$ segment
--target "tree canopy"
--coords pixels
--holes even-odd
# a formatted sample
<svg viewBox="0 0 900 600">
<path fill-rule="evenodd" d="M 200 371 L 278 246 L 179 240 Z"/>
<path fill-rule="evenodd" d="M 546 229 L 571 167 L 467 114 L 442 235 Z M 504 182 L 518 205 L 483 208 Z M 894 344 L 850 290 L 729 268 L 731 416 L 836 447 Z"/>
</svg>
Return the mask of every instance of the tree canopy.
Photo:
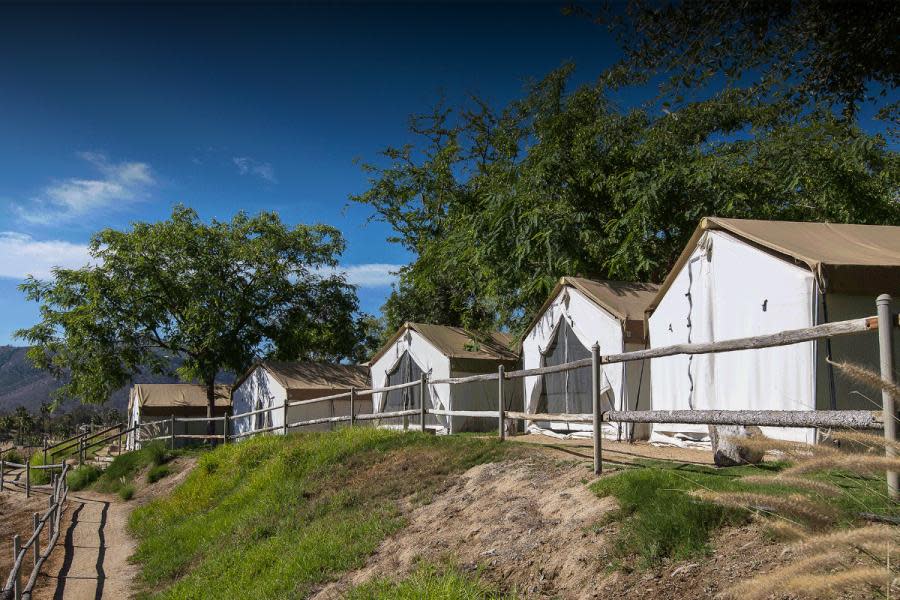
<svg viewBox="0 0 900 600">
<path fill-rule="evenodd" d="M 711 98 L 668 112 L 619 108 L 602 83 L 569 89 L 570 65 L 534 84 L 523 98 L 498 111 L 478 100 L 457 109 L 442 107 L 410 121 L 416 143 L 386 149 L 378 161 L 363 165 L 371 177 L 368 190 L 351 198 L 372 207 L 376 217 L 393 225 L 396 240 L 417 256 L 404 271 L 384 310 L 389 331 L 407 320 L 463 325 L 477 329 L 500 325 L 517 330 L 542 303 L 558 278 L 565 275 L 640 281 L 661 281 L 702 217 L 712 215 L 749 218 L 900 224 L 898 157 L 880 136 L 873 136 L 827 110 L 800 110 L 788 102 L 761 98 L 754 90 L 726 89 Z"/>
<path fill-rule="evenodd" d="M 360 335 L 354 315 L 358 307 L 354 288 L 333 270 L 345 244 L 337 228 L 321 225 L 287 227 L 275 213 L 264 212 L 252 217 L 240 212 L 229 221 L 202 222 L 194 211 L 178 205 L 168 220 L 152 223 L 135 222 L 129 231 L 106 229 L 94 235 L 89 245 L 92 264 L 80 269 L 56 269 L 48 282 L 30 278 L 20 286 L 30 300 L 40 303 L 41 322 L 15 334 L 32 345 L 27 355 L 37 367 L 47 369 L 66 382 L 57 392 L 59 398 L 72 397 L 88 403 L 101 403 L 143 368 L 160 373 L 168 369 L 173 356 L 179 358 L 177 373 L 183 381 L 198 381 L 206 385 L 211 412 L 215 379 L 219 371 L 242 372 L 261 354 L 284 359 L 339 359 L 353 355 Z"/>
<path fill-rule="evenodd" d="M 667 80 L 666 88 L 678 97 L 680 92 L 700 86 L 720 77 L 728 84 L 746 85 L 748 77 L 759 91 L 770 92 L 799 104 L 826 104 L 839 107 L 845 116 L 852 117 L 861 103 L 875 100 L 883 118 L 897 118 L 898 102 L 886 97 L 900 82 L 900 3 L 890 0 L 786 0 L 711 2 L 704 0 L 629 0 L 624 10 L 620 4 L 606 5 L 597 12 L 576 4 L 567 10 L 591 16 L 615 34 L 624 52 L 624 59 L 606 75 L 625 76 L 626 81 L 645 80 L 661 73 Z"/>
</svg>

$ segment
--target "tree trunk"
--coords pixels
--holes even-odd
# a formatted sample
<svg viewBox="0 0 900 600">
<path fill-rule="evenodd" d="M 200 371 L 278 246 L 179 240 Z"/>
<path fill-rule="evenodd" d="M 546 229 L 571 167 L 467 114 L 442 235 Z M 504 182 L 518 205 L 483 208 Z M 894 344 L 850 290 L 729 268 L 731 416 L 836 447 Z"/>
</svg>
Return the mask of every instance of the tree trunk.
<svg viewBox="0 0 900 600">
<path fill-rule="evenodd" d="M 764 437 L 759 427 L 753 426 L 725 425 L 710 425 L 709 430 L 715 464 L 720 467 L 747 464 L 756 464 L 762 461 L 764 452 L 741 447 L 739 437 Z"/>
<path fill-rule="evenodd" d="M 216 394 L 215 378 L 205 380 L 207 399 L 207 421 L 206 434 L 210 436 L 215 435 L 215 421 L 212 420 L 215 415 L 215 392 Z M 214 439 L 210 438 L 206 441 L 212 445 Z"/>
</svg>

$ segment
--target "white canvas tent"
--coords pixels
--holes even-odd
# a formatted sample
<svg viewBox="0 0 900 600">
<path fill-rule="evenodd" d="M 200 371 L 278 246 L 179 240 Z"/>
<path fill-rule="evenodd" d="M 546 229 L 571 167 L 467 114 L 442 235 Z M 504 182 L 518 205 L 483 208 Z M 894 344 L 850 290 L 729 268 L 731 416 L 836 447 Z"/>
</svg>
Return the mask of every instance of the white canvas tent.
<svg viewBox="0 0 900 600">
<path fill-rule="evenodd" d="M 704 218 L 649 308 L 649 330 L 652 347 L 738 338 L 812 326 L 816 324 L 874 315 L 876 296 L 881 293 L 900 294 L 900 227 Z M 873 333 L 766 349 L 692 356 L 680 355 L 653 360 L 652 397 L 653 409 L 752 409 L 799 410 L 826 409 L 879 409 L 881 400 L 876 394 L 845 379 L 825 361 L 828 356 L 878 368 L 878 345 Z M 669 442 L 706 439 L 708 427 L 695 425 L 655 424 L 651 440 Z M 816 440 L 815 429 L 763 428 L 765 434 L 776 438 L 812 442 Z"/>
<path fill-rule="evenodd" d="M 207 398 L 205 386 L 196 384 L 134 384 L 130 390 L 128 409 L 128 430 L 139 424 L 143 426 L 138 432 L 129 432 L 126 437 L 126 448 L 132 450 L 138 448 L 142 437 L 140 432 L 150 436 L 171 435 L 170 424 L 171 417 L 205 417 L 207 413 Z M 228 412 L 230 405 L 230 385 L 216 385 L 214 416 L 221 417 Z M 183 423 L 176 423 L 175 431 L 176 435 L 203 435 L 207 433 L 206 421 L 194 421 Z M 222 422 L 217 420 L 215 430 L 217 435 L 222 433 Z M 188 444 L 190 440 L 181 439 L 176 441 L 176 445 L 182 446 Z"/>
<path fill-rule="evenodd" d="M 518 364 L 517 354 L 510 349 L 510 338 L 504 334 L 496 332 L 488 336 L 479 336 L 459 327 L 411 323 L 405 323 L 370 361 L 372 385 L 377 388 L 419 380 L 423 373 L 434 379 L 441 379 L 493 372 L 502 364 L 509 370 Z M 448 410 L 498 410 L 498 385 L 496 381 L 455 384 L 428 384 L 427 389 L 426 407 Z M 419 386 L 373 394 L 373 404 L 376 412 L 387 412 L 421 407 Z M 426 426 L 442 433 L 454 433 L 462 431 L 482 431 L 496 428 L 496 421 L 474 417 L 452 417 L 427 415 Z M 511 382 L 505 387 L 506 405 L 510 410 L 519 410 L 522 404 L 520 387 Z M 385 420 L 383 424 L 398 425 L 400 420 Z"/>
<path fill-rule="evenodd" d="M 643 314 L 659 288 L 654 284 L 591 280 L 577 277 L 562 277 L 526 331 L 522 341 L 523 368 L 528 369 L 559 364 L 591 357 L 591 346 L 598 343 L 601 353 L 618 353 L 646 348 Z M 525 410 L 532 413 L 591 413 L 591 368 L 575 370 L 523 378 Z M 650 407 L 650 363 L 630 362 L 603 366 L 602 410 L 645 409 Z M 591 425 L 561 422 L 530 422 L 529 431 L 563 435 L 590 435 Z M 630 424 L 604 423 L 602 435 L 609 438 L 624 439 L 644 439 L 650 429 L 640 426 L 635 428 Z"/>
<path fill-rule="evenodd" d="M 234 384 L 232 394 L 233 414 L 237 415 L 262 409 L 281 406 L 288 401 L 306 400 L 339 394 L 352 388 L 363 389 L 368 388 L 368 370 L 365 366 L 312 362 L 295 362 L 263 361 L 254 365 Z M 318 418 L 349 415 L 350 405 L 348 398 L 321 402 L 287 408 L 287 422 L 291 423 Z M 231 432 L 237 434 L 277 427 L 276 432 L 283 432 L 285 413 L 282 408 L 233 419 Z M 354 409 L 356 414 L 371 413 L 371 400 L 366 395 L 356 398 Z M 297 431 L 320 431 L 332 429 L 332 425 L 327 423 L 300 427 Z"/>
</svg>

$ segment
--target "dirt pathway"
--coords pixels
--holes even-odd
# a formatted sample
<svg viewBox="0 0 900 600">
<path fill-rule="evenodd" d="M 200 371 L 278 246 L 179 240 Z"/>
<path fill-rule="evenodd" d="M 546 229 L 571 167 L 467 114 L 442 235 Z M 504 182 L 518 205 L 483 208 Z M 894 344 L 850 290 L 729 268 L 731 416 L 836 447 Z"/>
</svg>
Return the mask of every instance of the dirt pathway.
<svg viewBox="0 0 900 600">
<path fill-rule="evenodd" d="M 70 492 L 69 505 L 62 528 L 61 545 L 52 555 L 43 569 L 34 596 L 35 600 L 44 598 L 57 600 L 120 599 L 129 597 L 131 582 L 139 570 L 127 560 L 134 550 L 134 543 L 127 532 L 127 522 L 130 506 L 114 497 L 89 491 Z"/>
</svg>

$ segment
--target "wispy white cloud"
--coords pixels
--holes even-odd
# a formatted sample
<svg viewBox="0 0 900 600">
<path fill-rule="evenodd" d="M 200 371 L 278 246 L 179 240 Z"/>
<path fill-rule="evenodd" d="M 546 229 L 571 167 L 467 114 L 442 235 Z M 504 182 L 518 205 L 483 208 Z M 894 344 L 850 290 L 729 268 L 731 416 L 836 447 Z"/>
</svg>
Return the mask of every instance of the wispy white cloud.
<svg viewBox="0 0 900 600">
<path fill-rule="evenodd" d="M 70 178 L 55 182 L 47 186 L 36 196 L 25 204 L 12 204 L 13 211 L 22 221 L 33 224 L 46 225 L 56 224 L 70 221 L 140 199 L 156 181 L 149 164 L 141 162 L 110 162 L 105 155 L 93 152 L 82 152 L 77 155 L 90 164 L 99 174 L 99 178 Z"/>
<path fill-rule="evenodd" d="M 29 235 L 17 232 L 3 231 L 0 235 L 0 278 L 25 279 L 29 274 L 40 279 L 49 279 L 54 267 L 71 268 L 79 268 L 91 263 L 87 245 L 73 243 L 60 240 L 36 240 Z"/>
<path fill-rule="evenodd" d="M 274 168 L 269 162 L 259 162 L 250 157 L 244 156 L 233 157 L 232 160 L 237 169 L 239 174 L 244 175 L 248 174 L 257 176 L 270 183 L 277 183 Z"/>
<path fill-rule="evenodd" d="M 388 287 L 397 280 L 397 274 L 404 265 L 379 263 L 369 263 L 371 264 L 343 265 L 333 269 L 323 269 L 319 272 L 326 276 L 333 273 L 339 273 L 344 275 L 348 283 L 359 287 L 368 288 Z"/>
</svg>

